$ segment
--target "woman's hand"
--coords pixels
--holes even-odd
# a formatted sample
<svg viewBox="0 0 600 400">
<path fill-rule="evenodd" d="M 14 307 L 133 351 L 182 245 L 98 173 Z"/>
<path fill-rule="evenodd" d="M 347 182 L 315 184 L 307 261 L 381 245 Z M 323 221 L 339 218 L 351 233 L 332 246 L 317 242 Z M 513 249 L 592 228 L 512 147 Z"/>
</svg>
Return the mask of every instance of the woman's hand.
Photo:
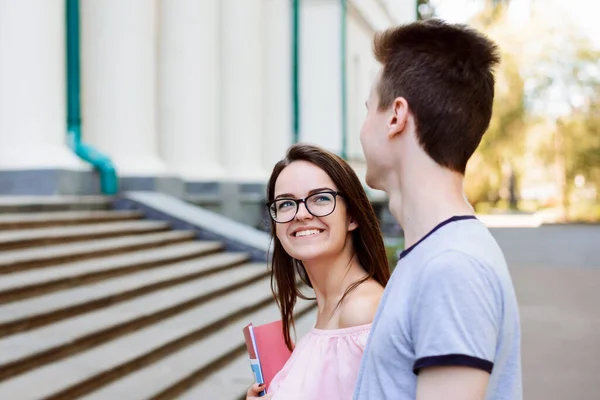
<svg viewBox="0 0 600 400">
<path fill-rule="evenodd" d="M 246 400 L 266 400 L 271 399 L 272 395 L 270 394 L 266 394 L 265 396 L 259 397 L 259 394 L 265 389 L 264 384 L 258 385 L 260 384 L 255 383 L 248 389 L 246 397 Z"/>
</svg>

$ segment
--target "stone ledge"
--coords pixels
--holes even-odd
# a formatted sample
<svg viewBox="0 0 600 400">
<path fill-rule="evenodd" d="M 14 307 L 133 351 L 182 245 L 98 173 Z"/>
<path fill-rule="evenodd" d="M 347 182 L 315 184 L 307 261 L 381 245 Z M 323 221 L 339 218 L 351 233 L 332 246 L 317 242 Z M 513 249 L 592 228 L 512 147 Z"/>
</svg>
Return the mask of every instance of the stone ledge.
<svg viewBox="0 0 600 400">
<path fill-rule="evenodd" d="M 55 195 L 59 194 L 74 195 L 96 195 L 100 194 L 99 187 L 100 189 L 98 174 L 94 171 L 79 171 L 59 169 L 35 169 L 31 170 L 0 170 L 0 193 L 7 195 Z"/>
<path fill-rule="evenodd" d="M 168 221 L 174 229 L 194 230 L 200 240 L 210 240 L 224 242 L 226 251 L 240 251 L 249 253 L 253 261 L 266 262 L 271 245 L 271 239 L 269 234 L 223 216 L 214 212 L 195 206 L 173 196 L 156 192 L 127 192 L 113 202 L 113 208 L 120 210 L 141 210 L 147 218 Z"/>
</svg>

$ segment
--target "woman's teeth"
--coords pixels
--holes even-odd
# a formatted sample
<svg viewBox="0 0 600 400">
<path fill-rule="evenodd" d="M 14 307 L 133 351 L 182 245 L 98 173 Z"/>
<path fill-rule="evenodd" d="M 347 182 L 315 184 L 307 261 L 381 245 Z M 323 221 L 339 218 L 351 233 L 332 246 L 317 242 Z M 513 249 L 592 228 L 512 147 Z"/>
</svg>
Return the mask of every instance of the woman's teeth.
<svg viewBox="0 0 600 400">
<path fill-rule="evenodd" d="M 296 232 L 295 236 L 298 237 L 302 237 L 315 235 L 320 233 L 321 231 L 317 229 L 313 229 L 309 230 L 305 230 Z"/>
</svg>

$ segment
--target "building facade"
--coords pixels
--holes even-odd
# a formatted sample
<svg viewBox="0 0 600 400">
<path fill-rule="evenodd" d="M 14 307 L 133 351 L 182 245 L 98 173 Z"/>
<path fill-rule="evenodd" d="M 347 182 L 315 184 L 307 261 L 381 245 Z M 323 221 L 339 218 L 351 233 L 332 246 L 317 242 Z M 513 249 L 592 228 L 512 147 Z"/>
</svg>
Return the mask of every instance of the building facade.
<svg viewBox="0 0 600 400">
<path fill-rule="evenodd" d="M 362 155 L 358 135 L 370 82 L 378 68 L 371 54 L 371 41 L 376 31 L 417 18 L 414 0 L 0 0 L 0 194 L 56 194 L 113 193 L 117 190 L 161 190 L 180 196 L 193 196 L 206 203 L 230 193 L 260 195 L 273 164 L 283 156 L 287 147 L 297 141 L 319 144 L 360 165 Z M 117 177 L 116 185 L 110 182 L 111 174 Z"/>
</svg>

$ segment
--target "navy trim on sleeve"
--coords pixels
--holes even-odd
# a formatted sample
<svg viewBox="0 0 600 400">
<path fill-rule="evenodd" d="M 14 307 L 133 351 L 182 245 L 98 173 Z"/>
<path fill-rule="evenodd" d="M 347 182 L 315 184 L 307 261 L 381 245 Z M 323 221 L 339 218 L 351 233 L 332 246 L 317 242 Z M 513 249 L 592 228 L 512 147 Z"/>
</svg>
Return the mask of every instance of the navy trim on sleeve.
<svg viewBox="0 0 600 400">
<path fill-rule="evenodd" d="M 491 374 L 493 367 L 493 363 L 487 360 L 486 360 L 471 356 L 459 354 L 449 354 L 447 355 L 433 356 L 421 358 L 415 361 L 413 368 L 413 373 L 417 375 L 421 369 L 430 367 L 451 366 L 465 366 L 483 370 Z"/>
<path fill-rule="evenodd" d="M 444 226 L 450 223 L 457 221 L 473 219 L 477 219 L 477 217 L 473 215 L 464 215 L 462 216 L 454 216 L 440 223 L 436 226 L 416 243 L 401 252 L 398 257 L 400 259 L 404 257 L 410 253 L 414 248 L 438 230 Z"/>
</svg>

